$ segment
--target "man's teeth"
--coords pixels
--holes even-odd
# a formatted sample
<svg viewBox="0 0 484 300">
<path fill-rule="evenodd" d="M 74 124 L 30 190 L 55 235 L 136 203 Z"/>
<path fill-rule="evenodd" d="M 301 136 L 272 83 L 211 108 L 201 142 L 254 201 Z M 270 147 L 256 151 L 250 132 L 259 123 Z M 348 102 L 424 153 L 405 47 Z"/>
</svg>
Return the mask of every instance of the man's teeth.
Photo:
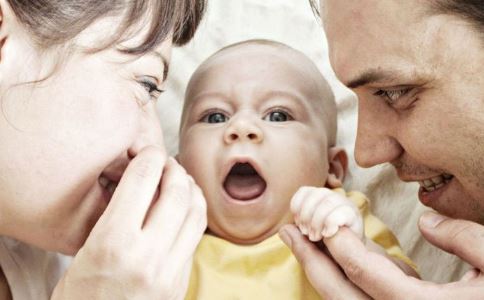
<svg viewBox="0 0 484 300">
<path fill-rule="evenodd" d="M 430 192 L 442 187 L 443 186 L 450 181 L 453 177 L 453 175 L 447 174 L 445 173 L 440 175 L 420 181 L 419 182 L 420 186 L 423 187 L 426 191 Z"/>
<path fill-rule="evenodd" d="M 98 180 L 99 184 L 104 188 L 112 195 L 116 189 L 118 184 L 117 182 L 110 181 L 109 179 L 103 176 L 100 176 Z"/>
</svg>

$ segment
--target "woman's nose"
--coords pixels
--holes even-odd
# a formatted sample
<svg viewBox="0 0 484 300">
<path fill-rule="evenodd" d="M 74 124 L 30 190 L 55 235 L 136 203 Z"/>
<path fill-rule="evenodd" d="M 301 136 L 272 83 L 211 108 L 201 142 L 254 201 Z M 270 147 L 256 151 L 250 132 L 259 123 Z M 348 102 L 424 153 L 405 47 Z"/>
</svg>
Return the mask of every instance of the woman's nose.
<svg viewBox="0 0 484 300">
<path fill-rule="evenodd" d="M 263 134 L 262 130 L 256 122 L 259 121 L 247 116 L 237 116 L 230 120 L 228 126 L 225 131 L 224 136 L 224 140 L 227 144 L 231 144 L 235 142 L 242 142 L 261 143 L 263 139 Z"/>
<path fill-rule="evenodd" d="M 159 147 L 165 151 L 165 147 L 163 138 L 163 134 L 160 122 L 157 114 L 155 105 L 153 103 L 146 108 L 145 115 L 143 115 L 143 119 L 140 121 L 139 130 L 135 139 L 132 144 L 128 150 L 128 156 L 131 158 L 135 157 L 140 150 L 148 146 L 154 146 Z"/>
<path fill-rule="evenodd" d="M 378 104 L 372 104 L 371 101 L 364 101 L 360 97 L 358 113 L 358 124 L 355 148 L 355 159 L 359 166 L 366 167 L 370 167 L 387 162 L 395 161 L 402 154 L 403 150 L 395 134 L 395 126 L 398 126 L 398 119 L 394 117 L 394 112 L 390 109 Z"/>
</svg>

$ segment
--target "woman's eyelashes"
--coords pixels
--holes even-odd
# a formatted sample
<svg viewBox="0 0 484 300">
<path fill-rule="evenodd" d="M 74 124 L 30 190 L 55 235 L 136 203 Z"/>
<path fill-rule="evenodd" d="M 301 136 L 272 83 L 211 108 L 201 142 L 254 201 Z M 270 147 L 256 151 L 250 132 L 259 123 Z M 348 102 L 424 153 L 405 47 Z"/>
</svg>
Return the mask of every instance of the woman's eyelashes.
<svg viewBox="0 0 484 300">
<path fill-rule="evenodd" d="M 144 76 L 137 80 L 144 88 L 149 95 L 150 96 L 150 100 L 156 101 L 159 97 L 159 96 L 165 91 L 157 87 L 157 80 L 154 78 L 150 76 Z"/>
</svg>

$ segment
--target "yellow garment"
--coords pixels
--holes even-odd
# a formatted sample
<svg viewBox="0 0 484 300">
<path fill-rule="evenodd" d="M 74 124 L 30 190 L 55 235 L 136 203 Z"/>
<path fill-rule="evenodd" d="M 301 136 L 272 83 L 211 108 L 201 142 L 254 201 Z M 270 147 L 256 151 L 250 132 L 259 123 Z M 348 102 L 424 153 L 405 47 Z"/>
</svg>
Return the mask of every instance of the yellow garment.
<svg viewBox="0 0 484 300">
<path fill-rule="evenodd" d="M 222 300 L 237 299 L 246 300 L 262 299 L 295 300 L 302 299 L 306 300 L 321 299 L 308 281 L 303 270 L 288 247 L 282 241 L 277 234 L 257 244 L 247 246 L 234 244 L 220 238 L 205 234 L 202 239 L 195 254 L 192 272 L 186 300 Z M 395 237 L 381 221 L 369 213 L 367 198 L 360 192 L 351 192 L 346 195 L 356 204 L 362 214 L 365 225 L 365 235 L 386 249 L 388 254 L 402 260 L 410 266 L 415 267 L 413 263 L 404 255 Z M 343 189 L 335 189 L 340 193 L 345 193 Z"/>
</svg>

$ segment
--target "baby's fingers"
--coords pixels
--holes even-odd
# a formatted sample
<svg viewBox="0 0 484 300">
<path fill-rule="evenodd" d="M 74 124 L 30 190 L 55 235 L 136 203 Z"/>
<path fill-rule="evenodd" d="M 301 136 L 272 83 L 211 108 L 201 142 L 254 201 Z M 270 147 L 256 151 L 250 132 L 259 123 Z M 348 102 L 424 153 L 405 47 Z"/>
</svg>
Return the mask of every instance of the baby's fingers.
<svg viewBox="0 0 484 300">
<path fill-rule="evenodd" d="M 361 218 L 359 214 L 355 210 L 352 206 L 348 205 L 343 205 L 338 207 L 329 214 L 326 219 L 324 223 L 324 227 L 321 233 L 323 237 L 328 238 L 336 234 L 340 227 L 345 226 L 350 228 L 361 238 L 363 235 L 363 228 Z"/>
<path fill-rule="evenodd" d="M 298 191 L 293 197 L 291 204 L 291 211 L 294 215 L 295 223 L 299 228 L 304 235 L 308 235 L 310 228 L 310 224 L 317 207 L 321 205 L 321 201 L 325 201 L 324 200 L 326 196 L 330 195 L 331 191 L 325 188 L 309 187 L 301 187 Z"/>
</svg>

